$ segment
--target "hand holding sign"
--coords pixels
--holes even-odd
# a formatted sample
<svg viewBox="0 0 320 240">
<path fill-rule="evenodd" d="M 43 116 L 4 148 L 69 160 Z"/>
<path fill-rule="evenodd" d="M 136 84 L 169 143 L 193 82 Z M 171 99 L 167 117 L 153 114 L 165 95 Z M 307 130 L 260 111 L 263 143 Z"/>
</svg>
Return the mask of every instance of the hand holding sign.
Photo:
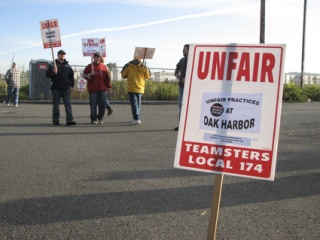
<svg viewBox="0 0 320 240">
<path fill-rule="evenodd" d="M 55 74 L 59 73 L 58 72 L 58 70 L 56 66 L 53 68 L 54 75 Z"/>
</svg>

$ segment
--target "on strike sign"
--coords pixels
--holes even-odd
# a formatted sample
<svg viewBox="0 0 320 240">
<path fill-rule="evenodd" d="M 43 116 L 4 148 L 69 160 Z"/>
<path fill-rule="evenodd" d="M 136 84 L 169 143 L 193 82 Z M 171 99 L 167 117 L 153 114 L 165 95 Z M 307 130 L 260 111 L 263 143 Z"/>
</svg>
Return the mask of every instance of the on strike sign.
<svg viewBox="0 0 320 240">
<path fill-rule="evenodd" d="M 188 60 L 182 108 L 174 163 L 174 167 L 185 169 L 270 180 L 274 180 L 279 132 L 282 101 L 283 84 L 282 80 L 285 50 L 285 45 L 269 45 L 265 44 L 249 45 L 211 45 L 191 44 L 189 50 Z"/>
<path fill-rule="evenodd" d="M 82 39 L 82 42 L 83 56 L 93 56 L 94 53 L 100 53 L 100 39 L 98 38 L 85 38 L 87 39 Z"/>
<path fill-rule="evenodd" d="M 50 20 L 42 21 L 40 23 L 40 27 L 43 43 L 44 48 L 49 48 L 60 47 L 61 45 L 61 40 L 59 24 L 58 19 L 52 19 L 54 20 Z"/>
</svg>

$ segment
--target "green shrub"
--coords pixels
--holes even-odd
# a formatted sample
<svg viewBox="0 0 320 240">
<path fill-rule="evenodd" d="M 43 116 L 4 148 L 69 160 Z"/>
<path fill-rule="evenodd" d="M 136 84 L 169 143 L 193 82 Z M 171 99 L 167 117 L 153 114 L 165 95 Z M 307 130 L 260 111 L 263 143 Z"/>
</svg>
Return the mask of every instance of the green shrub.
<svg viewBox="0 0 320 240">
<path fill-rule="evenodd" d="M 89 95 L 87 91 L 88 90 L 82 91 L 74 90 L 72 93 L 71 98 L 75 100 L 78 100 L 85 101 L 89 100 Z"/>
<path fill-rule="evenodd" d="M 121 81 L 112 81 L 112 88 L 108 94 L 108 99 L 113 100 L 128 100 L 129 98 L 127 92 L 127 81 L 125 80 Z"/>
<path fill-rule="evenodd" d="M 307 99 L 311 99 L 311 101 L 320 101 L 320 86 L 318 85 L 313 84 L 309 85 L 305 85 L 303 88 L 303 92 L 304 91 L 307 97 Z"/>
<path fill-rule="evenodd" d="M 303 102 L 307 101 L 308 98 L 306 94 L 300 86 L 298 86 L 294 83 L 288 83 L 290 84 L 285 84 L 283 90 L 283 100 L 287 102 Z"/>
<path fill-rule="evenodd" d="M 23 85 L 25 86 L 21 86 L 19 90 L 19 99 L 21 100 L 25 100 L 29 99 L 29 85 Z"/>
<path fill-rule="evenodd" d="M 159 100 L 168 101 L 172 100 L 175 101 L 178 99 L 178 95 L 179 89 L 177 83 L 165 81 L 166 82 L 158 82 L 147 80 L 145 87 L 145 92 L 143 95 L 143 100 L 150 100 L 155 101 Z M 112 81 L 112 89 L 108 93 L 108 100 L 129 100 L 127 89 L 127 80 L 123 80 L 121 81 Z M 74 90 L 72 94 L 72 99 L 77 100 L 89 100 L 89 95 L 87 91 L 78 91 Z"/>
</svg>

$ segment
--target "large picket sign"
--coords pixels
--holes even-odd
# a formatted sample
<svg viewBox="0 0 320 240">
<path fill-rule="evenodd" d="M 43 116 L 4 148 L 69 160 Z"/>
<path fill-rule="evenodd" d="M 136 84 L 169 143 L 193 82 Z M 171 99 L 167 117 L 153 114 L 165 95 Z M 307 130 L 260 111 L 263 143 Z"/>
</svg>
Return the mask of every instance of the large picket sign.
<svg viewBox="0 0 320 240">
<path fill-rule="evenodd" d="M 285 45 L 237 45 L 193 44 L 190 45 L 182 108 L 175 157 L 174 167 L 179 168 L 200 171 L 226 174 L 245 177 L 270 180 L 274 180 L 278 144 L 282 99 L 283 84 L 282 80 L 284 61 Z"/>
<path fill-rule="evenodd" d="M 60 47 L 61 45 L 61 43 L 60 28 L 58 19 L 52 19 L 54 20 L 50 20 L 42 21 L 40 23 L 40 27 L 43 43 L 44 48 L 49 48 Z"/>
</svg>

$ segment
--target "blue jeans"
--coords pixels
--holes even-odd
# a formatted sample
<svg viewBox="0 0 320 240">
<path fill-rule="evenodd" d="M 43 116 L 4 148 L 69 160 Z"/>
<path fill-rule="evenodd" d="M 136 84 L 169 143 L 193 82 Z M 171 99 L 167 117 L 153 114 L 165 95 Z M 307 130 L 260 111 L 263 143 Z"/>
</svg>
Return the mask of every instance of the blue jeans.
<svg viewBox="0 0 320 240">
<path fill-rule="evenodd" d="M 179 100 L 178 98 L 179 106 L 179 118 L 180 120 L 181 111 L 183 96 L 184 86 L 180 86 L 179 84 Z"/>
<path fill-rule="evenodd" d="M 110 110 L 111 108 L 111 106 L 108 100 L 107 95 L 108 92 L 106 92 L 106 109 Z"/>
<path fill-rule="evenodd" d="M 139 93 L 128 92 L 130 101 L 131 107 L 133 118 L 135 120 L 140 120 L 140 116 L 141 102 L 142 95 L 143 94 Z"/>
<path fill-rule="evenodd" d="M 91 121 L 103 120 L 104 114 L 105 116 L 106 102 L 106 91 L 99 91 L 101 92 L 96 92 L 90 93 L 90 115 Z M 97 109 L 98 107 L 98 111 L 97 113 Z"/>
<path fill-rule="evenodd" d="M 53 103 L 52 118 L 53 122 L 59 122 L 60 113 L 59 108 L 59 103 L 61 98 L 63 99 L 66 115 L 66 121 L 68 122 L 72 122 L 73 120 L 72 110 L 70 98 L 71 93 L 69 88 L 62 90 L 52 90 Z"/>
<path fill-rule="evenodd" d="M 8 86 L 7 89 L 7 96 L 5 102 L 7 104 L 9 104 L 12 96 L 14 97 L 13 101 L 14 105 L 18 105 L 19 95 L 19 88 L 13 88 Z"/>
</svg>

